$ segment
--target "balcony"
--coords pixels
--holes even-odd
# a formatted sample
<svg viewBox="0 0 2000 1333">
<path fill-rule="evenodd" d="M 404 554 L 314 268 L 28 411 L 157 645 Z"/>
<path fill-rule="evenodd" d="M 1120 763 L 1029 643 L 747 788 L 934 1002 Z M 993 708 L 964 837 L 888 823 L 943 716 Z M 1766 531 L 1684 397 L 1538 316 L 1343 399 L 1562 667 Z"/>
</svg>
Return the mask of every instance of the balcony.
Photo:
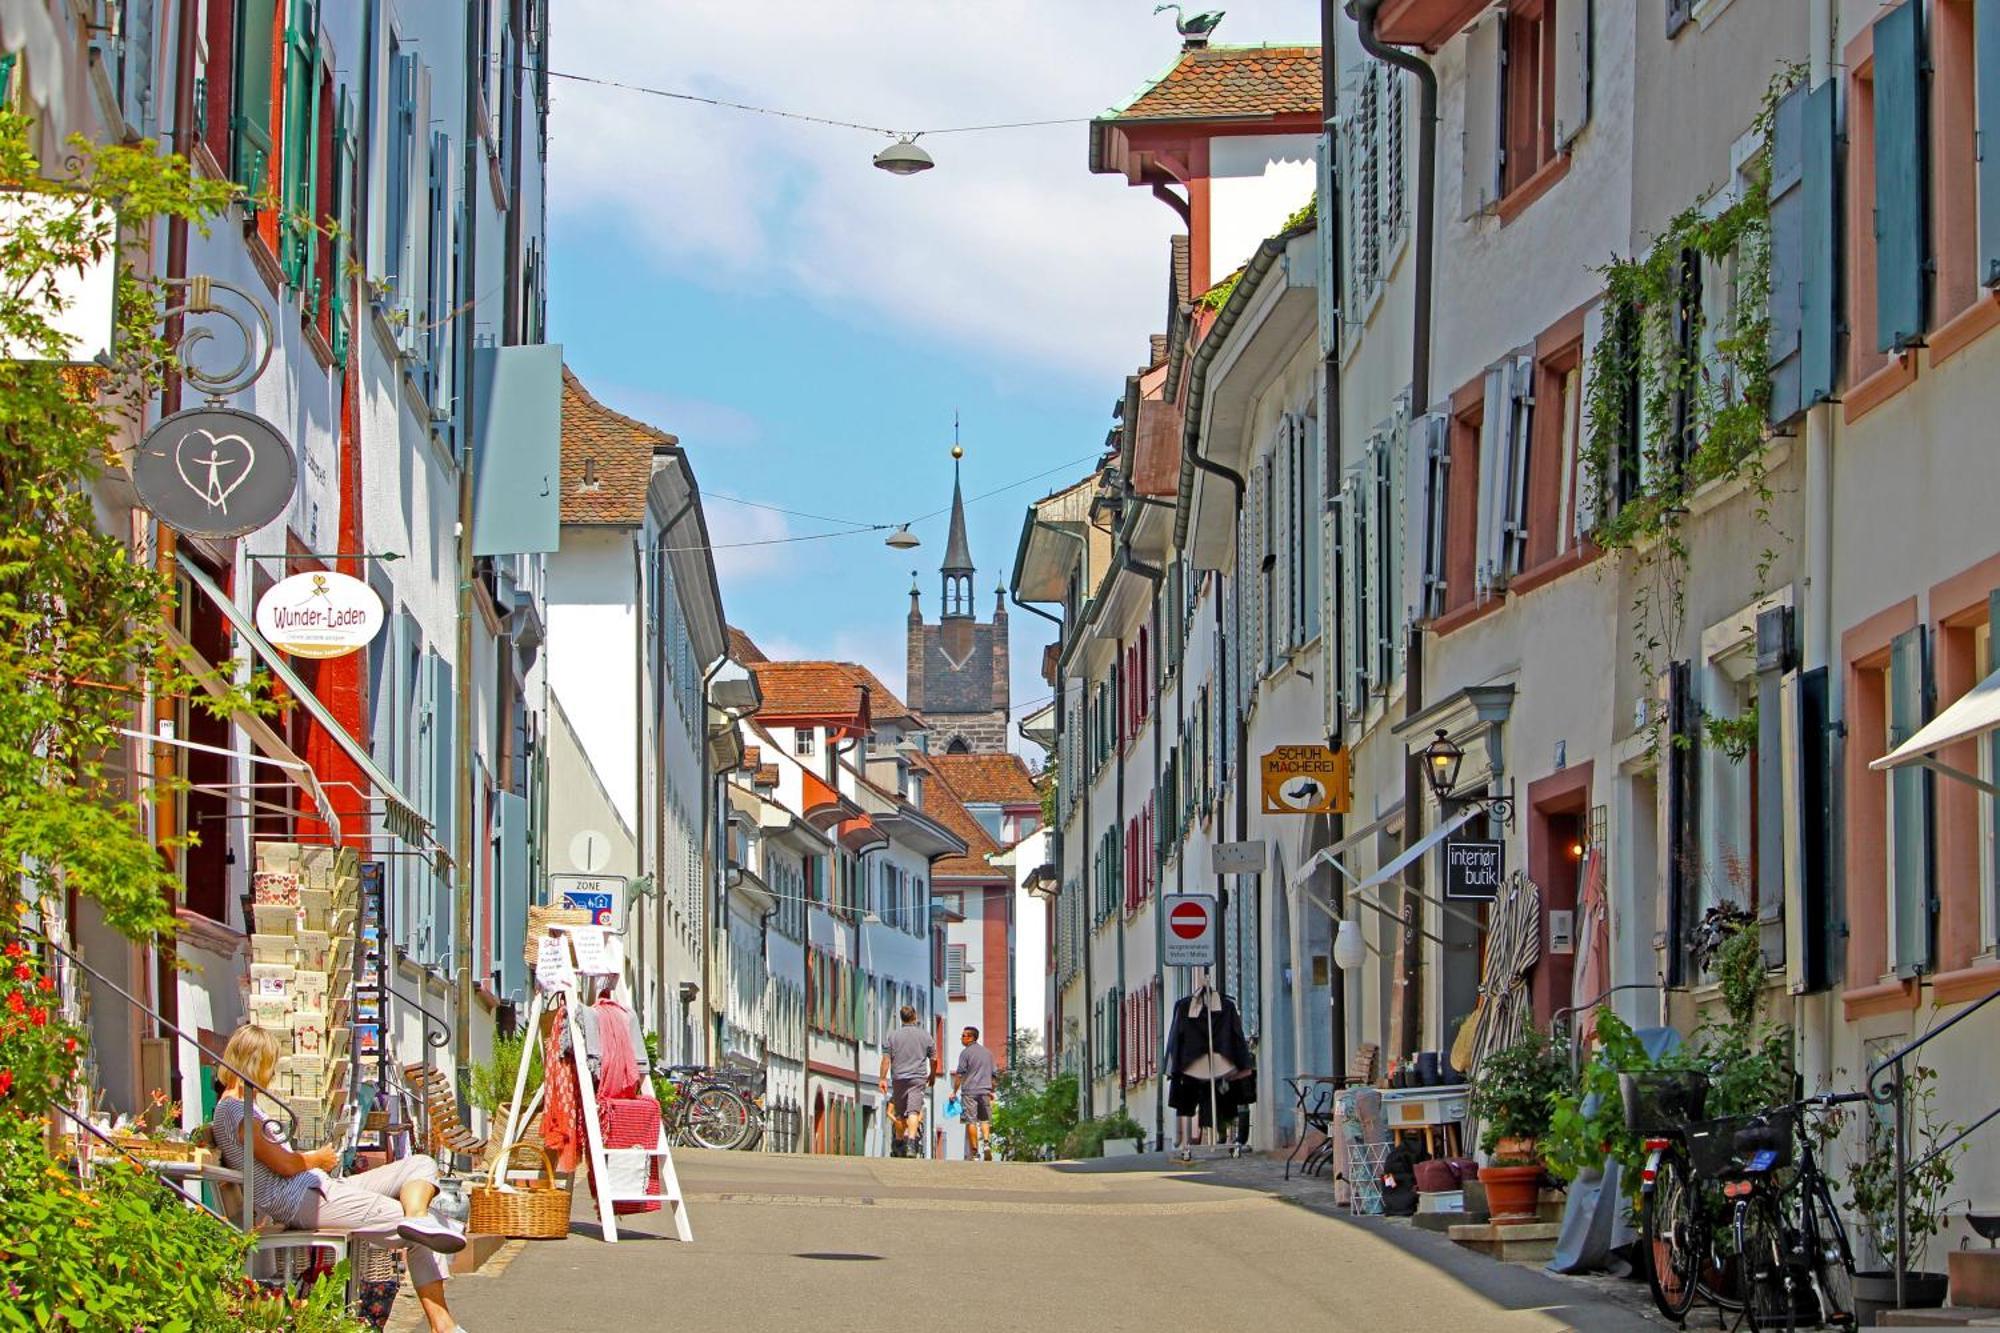
<svg viewBox="0 0 2000 1333">
<path fill-rule="evenodd" d="M 1378 14 L 1377 27 L 1381 39 L 1388 44 L 1421 47 L 1428 51 L 1436 51 L 1491 6 L 1493 0 L 1385 0 Z"/>
</svg>

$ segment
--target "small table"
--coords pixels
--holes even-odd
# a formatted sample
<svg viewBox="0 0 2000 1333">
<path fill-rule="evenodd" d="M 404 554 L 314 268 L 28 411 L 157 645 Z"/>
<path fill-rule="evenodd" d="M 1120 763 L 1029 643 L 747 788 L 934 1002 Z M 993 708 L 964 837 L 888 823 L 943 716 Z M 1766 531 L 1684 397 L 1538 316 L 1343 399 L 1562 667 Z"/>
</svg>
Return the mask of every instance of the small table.
<svg viewBox="0 0 2000 1333">
<path fill-rule="evenodd" d="M 1381 1090 L 1381 1099 L 1384 1117 L 1393 1138 L 1405 1133 L 1422 1135 L 1427 1158 L 1463 1156 L 1463 1126 L 1468 1116 L 1470 1087 L 1461 1085 Z"/>
</svg>

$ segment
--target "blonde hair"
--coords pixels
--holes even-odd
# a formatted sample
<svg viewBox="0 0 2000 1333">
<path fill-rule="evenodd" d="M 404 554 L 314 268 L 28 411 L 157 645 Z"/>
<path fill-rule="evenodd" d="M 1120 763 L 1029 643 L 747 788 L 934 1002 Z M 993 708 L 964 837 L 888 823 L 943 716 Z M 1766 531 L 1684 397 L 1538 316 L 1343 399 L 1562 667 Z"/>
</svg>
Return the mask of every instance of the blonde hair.
<svg viewBox="0 0 2000 1333">
<path fill-rule="evenodd" d="M 244 1023 L 232 1033 L 222 1053 L 221 1076 L 226 1080 L 235 1080 L 245 1075 L 256 1084 L 269 1085 L 274 1078 L 279 1057 L 279 1044 L 273 1033 L 254 1024 Z"/>
</svg>

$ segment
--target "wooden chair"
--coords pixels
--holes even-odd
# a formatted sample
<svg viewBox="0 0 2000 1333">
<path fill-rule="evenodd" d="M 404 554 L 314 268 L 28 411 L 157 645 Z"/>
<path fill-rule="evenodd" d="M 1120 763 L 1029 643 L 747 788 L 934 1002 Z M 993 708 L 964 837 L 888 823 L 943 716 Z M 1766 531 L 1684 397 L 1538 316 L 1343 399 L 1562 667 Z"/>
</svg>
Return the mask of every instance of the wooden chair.
<svg viewBox="0 0 2000 1333">
<path fill-rule="evenodd" d="M 257 1246 L 253 1253 L 279 1256 L 279 1278 L 289 1284 L 310 1268 L 312 1251 L 322 1249 L 332 1251 L 336 1263 L 349 1259 L 354 1245 L 348 1232 L 292 1229 L 281 1226 L 273 1219 L 258 1218 L 256 1229 Z M 233 1225 L 239 1225 L 244 1213 L 241 1184 L 210 1180 L 222 1215 Z M 215 1148 L 211 1126 L 204 1125 L 192 1136 L 198 1145 Z M 352 1301 L 359 1262 L 350 1264 L 346 1297 Z"/>
<path fill-rule="evenodd" d="M 483 1158 L 487 1149 L 487 1139 L 473 1135 L 459 1119 L 457 1100 L 449 1075 L 441 1068 L 412 1064 L 404 1067 L 405 1081 L 423 1102 L 427 1124 L 426 1151 L 443 1164 L 458 1156 L 476 1162 Z"/>
</svg>

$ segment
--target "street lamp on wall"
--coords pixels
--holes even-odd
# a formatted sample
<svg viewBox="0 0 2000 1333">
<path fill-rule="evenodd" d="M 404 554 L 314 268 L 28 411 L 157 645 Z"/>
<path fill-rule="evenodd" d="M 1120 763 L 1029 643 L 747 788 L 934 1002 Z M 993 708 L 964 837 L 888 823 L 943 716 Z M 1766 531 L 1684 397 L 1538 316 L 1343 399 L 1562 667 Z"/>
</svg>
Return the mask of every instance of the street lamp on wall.
<svg viewBox="0 0 2000 1333">
<path fill-rule="evenodd" d="M 1512 821 L 1512 802 L 1510 798 L 1482 793 L 1454 795 L 1464 757 L 1464 750 L 1452 741 L 1444 728 L 1436 730 L 1436 739 L 1422 751 L 1423 766 L 1428 784 L 1441 806 L 1449 799 L 1481 809 L 1490 817 L 1506 824 Z"/>
</svg>

